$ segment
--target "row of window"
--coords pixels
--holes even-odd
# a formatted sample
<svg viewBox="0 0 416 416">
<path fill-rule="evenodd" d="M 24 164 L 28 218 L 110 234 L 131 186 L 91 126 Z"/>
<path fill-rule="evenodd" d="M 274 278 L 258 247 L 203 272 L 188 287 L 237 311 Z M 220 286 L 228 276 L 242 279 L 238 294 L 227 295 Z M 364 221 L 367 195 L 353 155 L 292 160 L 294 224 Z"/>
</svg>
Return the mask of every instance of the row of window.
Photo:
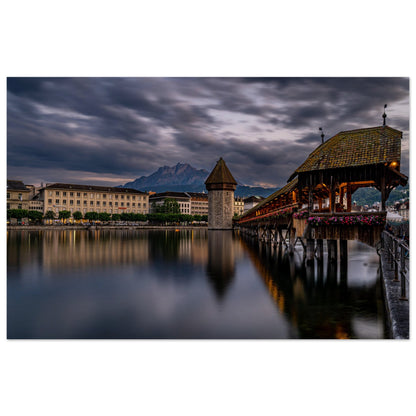
<svg viewBox="0 0 416 416">
<path fill-rule="evenodd" d="M 90 206 L 100 206 L 100 201 L 90 201 Z M 130 203 L 131 202 L 127 202 L 125 206 L 124 204 L 126 203 L 122 202 L 121 201 L 120 206 L 125 207 L 123 206 L 130 207 Z M 66 199 L 63 199 L 62 202 L 63 205 L 67 205 L 68 203 Z M 80 200 L 76 200 L 76 204 L 77 206 L 81 206 L 81 202 Z M 60 205 L 60 201 L 61 200 L 57 199 L 55 201 L 55 205 Z M 52 205 L 53 201 L 52 199 L 48 199 L 48 205 Z M 69 205 L 74 205 L 74 200 L 69 200 Z M 109 206 L 113 206 L 113 202 L 109 200 L 108 204 Z M 102 201 L 102 206 L 106 206 L 107 202 L 106 201 Z M 141 208 L 142 204 L 138 201 L 137 206 L 137 207 Z M 83 201 L 83 205 L 86 206 L 88 201 L 84 200 Z M 131 205 L 132 207 L 136 207 L 136 203 L 134 201 Z M 114 206 L 119 206 L 119 202 L 114 202 Z M 143 203 L 143 208 L 146 208 L 147 203 Z"/>
<path fill-rule="evenodd" d="M 23 200 L 23 196 L 22 193 L 19 193 L 17 197 L 17 199 L 21 201 Z M 9 193 L 7 193 L 7 199 L 11 199 L 11 194 Z M 12 195 L 15 196 L 15 195 L 16 194 Z"/>
<path fill-rule="evenodd" d="M 83 195 L 81 196 L 85 197 L 89 197 L 87 192 L 82 192 L 84 193 L 78 192 L 56 191 L 55 192 L 55 196 L 61 196 L 61 192 L 63 197 L 67 196 L 74 197 L 75 195 L 80 198 L 82 193 Z M 101 198 L 106 199 L 108 195 L 108 199 L 112 199 L 113 198 L 113 194 L 99 194 L 90 193 L 90 198 Z M 136 200 L 136 195 L 124 195 L 115 194 L 113 199 L 125 199 L 130 200 L 130 196 L 132 200 Z M 145 196 L 143 196 L 137 195 L 137 200 L 145 199 Z M 53 196 L 53 191 L 49 191 L 49 196 Z"/>
<path fill-rule="evenodd" d="M 100 212 L 104 213 L 113 214 L 118 213 L 116 214 L 127 213 L 141 213 L 146 214 L 147 212 L 142 210 L 136 209 L 126 209 L 122 210 L 118 209 L 95 209 L 94 212 L 100 213 Z M 82 208 L 82 213 L 84 214 L 89 211 L 88 209 L 84 208 L 83 210 Z M 55 212 L 58 216 L 59 212 L 59 209 L 57 208 L 56 207 Z M 72 207 L 70 210 L 71 214 L 76 211 Z"/>
</svg>

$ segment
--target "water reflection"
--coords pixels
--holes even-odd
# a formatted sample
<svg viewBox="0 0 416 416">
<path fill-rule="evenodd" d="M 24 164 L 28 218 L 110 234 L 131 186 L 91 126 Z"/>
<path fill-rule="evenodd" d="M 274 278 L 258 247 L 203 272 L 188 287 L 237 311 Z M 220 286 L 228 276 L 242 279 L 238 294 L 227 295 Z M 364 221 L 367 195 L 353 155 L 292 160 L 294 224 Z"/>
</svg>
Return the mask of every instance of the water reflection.
<svg viewBox="0 0 416 416">
<path fill-rule="evenodd" d="M 8 285 L 8 338 L 355 338 L 382 338 L 384 334 L 376 272 L 376 254 L 361 247 L 351 246 L 350 262 L 338 271 L 337 265 L 319 262 L 312 266 L 303 266 L 301 253 L 296 252 L 294 257 L 287 256 L 284 251 L 275 249 L 270 246 L 247 241 L 230 231 L 195 229 L 177 231 L 146 231 L 122 230 L 7 232 Z"/>
<path fill-rule="evenodd" d="M 343 262 L 339 264 L 329 261 L 326 254 L 324 260 L 308 266 L 296 256 L 292 257 L 282 250 L 274 249 L 267 245 L 248 238 L 243 243 L 265 284 L 276 305 L 290 320 L 298 328 L 300 338 L 361 338 L 384 338 L 384 318 L 380 292 L 379 281 L 374 273 L 369 281 L 367 276 L 361 271 L 361 284 L 348 286 L 348 263 Z M 363 334 L 355 330 L 356 322 L 363 318 L 373 324 L 373 330 Z M 350 242 L 350 251 L 355 249 L 359 244 L 359 249 L 365 253 L 375 251 L 356 242 Z M 326 263 L 326 274 L 323 272 Z M 372 257 L 373 263 L 376 258 Z"/>
<path fill-rule="evenodd" d="M 215 230 L 210 230 L 208 233 L 208 251 L 207 274 L 208 280 L 213 288 L 219 301 L 224 298 L 227 289 L 230 285 L 233 279 L 235 271 L 235 262 L 233 238 L 233 232 L 230 230 L 225 231 Z"/>
</svg>

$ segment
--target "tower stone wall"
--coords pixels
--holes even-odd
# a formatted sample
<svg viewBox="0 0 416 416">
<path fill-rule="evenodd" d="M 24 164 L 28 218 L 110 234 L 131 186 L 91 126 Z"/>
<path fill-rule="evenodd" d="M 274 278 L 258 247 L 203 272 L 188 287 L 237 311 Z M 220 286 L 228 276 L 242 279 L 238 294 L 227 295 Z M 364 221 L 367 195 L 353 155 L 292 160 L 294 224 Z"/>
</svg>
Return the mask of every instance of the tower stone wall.
<svg viewBox="0 0 416 416">
<path fill-rule="evenodd" d="M 208 229 L 215 230 L 223 230 L 232 229 L 232 220 L 234 213 L 234 192 L 237 184 L 227 167 L 223 159 L 221 157 L 215 167 L 205 182 L 208 193 Z"/>
</svg>

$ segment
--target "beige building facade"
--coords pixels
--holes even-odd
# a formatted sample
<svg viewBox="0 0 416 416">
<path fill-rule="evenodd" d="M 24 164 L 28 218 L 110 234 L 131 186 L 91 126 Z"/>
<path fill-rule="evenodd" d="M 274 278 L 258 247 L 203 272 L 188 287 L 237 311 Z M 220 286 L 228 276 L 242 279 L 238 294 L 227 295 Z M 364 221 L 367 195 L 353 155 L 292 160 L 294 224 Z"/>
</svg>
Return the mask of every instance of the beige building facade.
<svg viewBox="0 0 416 416">
<path fill-rule="evenodd" d="M 241 216 L 244 212 L 244 201 L 242 197 L 235 197 L 234 202 L 234 215 Z"/>
<path fill-rule="evenodd" d="M 149 211 L 149 194 L 133 189 L 101 186 L 55 183 L 47 185 L 39 191 L 39 200 L 43 201 L 43 212 L 51 211 L 57 214 L 61 211 L 67 210 L 72 213 L 79 211 L 84 215 L 88 212 L 106 213 L 110 214 L 133 213 L 147 214 Z"/>
<path fill-rule="evenodd" d="M 26 187 L 22 181 L 14 180 L 7 180 L 7 209 L 20 209 L 29 210 L 30 190 Z"/>
</svg>

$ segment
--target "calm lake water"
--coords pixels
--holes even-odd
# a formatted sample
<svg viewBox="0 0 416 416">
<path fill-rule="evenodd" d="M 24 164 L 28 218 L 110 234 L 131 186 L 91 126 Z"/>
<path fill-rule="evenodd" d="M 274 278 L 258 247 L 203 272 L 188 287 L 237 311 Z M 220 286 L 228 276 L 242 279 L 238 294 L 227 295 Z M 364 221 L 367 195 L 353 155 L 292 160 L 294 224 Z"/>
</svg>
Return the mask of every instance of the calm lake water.
<svg viewBox="0 0 416 416">
<path fill-rule="evenodd" d="M 82 231 L 7 231 L 8 282 L 7 291 L 7 327 L 9 339 L 69 339 L 114 338 L 119 339 L 142 338 L 222 339 L 311 338 L 385 338 L 385 329 L 381 291 L 378 273 L 378 257 L 374 249 L 358 242 L 349 242 L 348 266 L 330 267 L 325 259 L 323 265 L 302 266 L 302 248 L 298 247 L 293 257 L 245 239 L 230 231 L 213 231 L 195 229 L 176 231 L 110 230 Z"/>
</svg>

